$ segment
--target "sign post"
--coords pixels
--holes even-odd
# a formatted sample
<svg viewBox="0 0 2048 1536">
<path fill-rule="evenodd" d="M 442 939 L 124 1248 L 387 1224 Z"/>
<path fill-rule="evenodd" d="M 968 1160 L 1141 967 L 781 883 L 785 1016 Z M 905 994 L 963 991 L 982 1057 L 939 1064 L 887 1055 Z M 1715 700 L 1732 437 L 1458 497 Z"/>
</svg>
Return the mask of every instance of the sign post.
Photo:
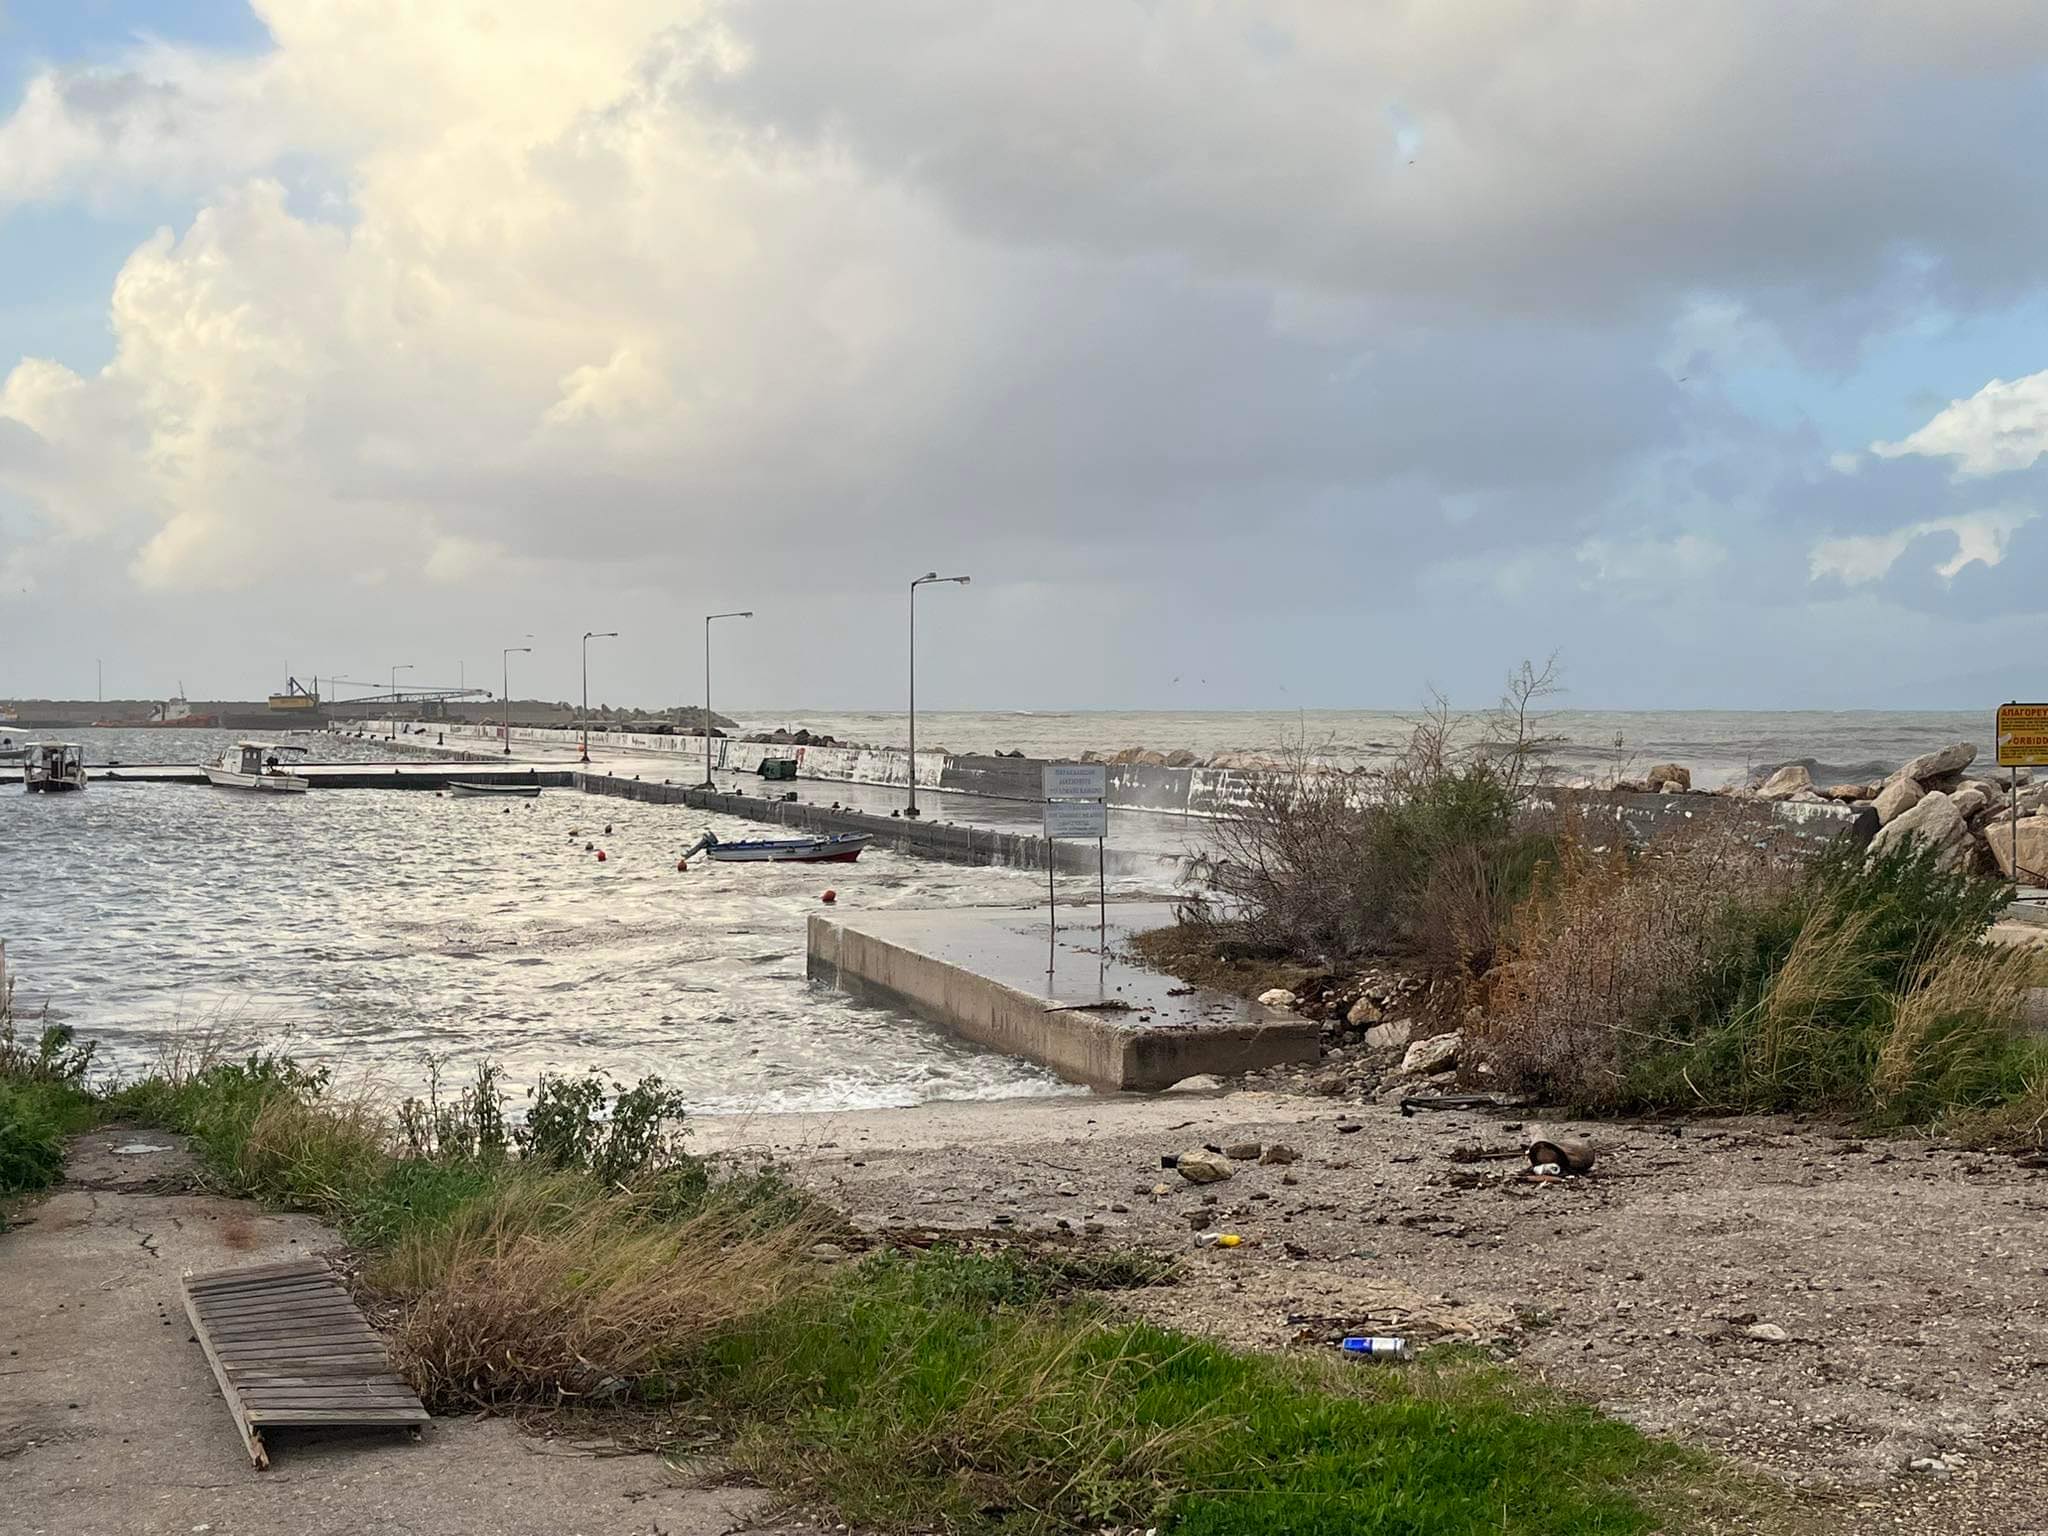
<svg viewBox="0 0 2048 1536">
<path fill-rule="evenodd" d="M 1106 957 L 1106 768 L 1100 764 L 1048 764 L 1042 771 L 1044 806 L 1043 834 L 1047 845 L 1049 913 L 1049 978 L 1055 970 L 1057 914 L 1053 874 L 1055 859 L 1054 843 L 1059 839 L 1077 840 L 1094 839 L 1098 845 L 1098 951 Z"/>
<path fill-rule="evenodd" d="M 1996 765 L 2002 768 L 2048 767 L 2048 703 L 2009 702 L 1998 709 L 1995 723 Z M 2019 787 L 2015 771 L 2007 786 L 2010 796 L 2010 860 L 2015 891 L 2022 885 L 2018 849 L 2018 813 Z"/>
</svg>

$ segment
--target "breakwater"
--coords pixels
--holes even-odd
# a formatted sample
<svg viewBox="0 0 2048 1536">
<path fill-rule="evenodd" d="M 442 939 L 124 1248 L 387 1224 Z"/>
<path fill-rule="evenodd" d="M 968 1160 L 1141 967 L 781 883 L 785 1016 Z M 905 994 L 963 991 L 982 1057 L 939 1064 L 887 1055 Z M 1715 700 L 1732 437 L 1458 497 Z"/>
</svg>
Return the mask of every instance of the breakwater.
<svg viewBox="0 0 2048 1536">
<path fill-rule="evenodd" d="M 655 804 L 672 804 L 818 834 L 865 833 L 879 844 L 905 852 L 964 864 L 1044 870 L 1049 864 L 1056 873 L 1084 875 L 1097 871 L 1097 850 L 1093 843 L 1051 841 L 1025 833 L 962 823 L 908 819 L 802 802 L 577 770 L 572 782 L 585 792 Z M 1172 879 L 1179 861 L 1171 857 L 1110 847 L 1104 853 L 1105 869 L 1110 875 Z"/>
</svg>

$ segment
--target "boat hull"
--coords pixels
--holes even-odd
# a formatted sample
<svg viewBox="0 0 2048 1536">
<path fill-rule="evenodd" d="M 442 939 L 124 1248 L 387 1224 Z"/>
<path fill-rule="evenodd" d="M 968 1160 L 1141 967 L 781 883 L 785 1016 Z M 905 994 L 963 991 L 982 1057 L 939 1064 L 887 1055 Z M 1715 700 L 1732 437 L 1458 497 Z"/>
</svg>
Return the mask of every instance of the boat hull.
<svg viewBox="0 0 2048 1536">
<path fill-rule="evenodd" d="M 215 766 L 209 766 L 204 770 L 213 786 L 269 793 L 304 793 L 310 786 L 306 779 L 282 773 L 248 774 Z"/>
<path fill-rule="evenodd" d="M 450 782 L 449 793 L 454 797 L 538 798 L 542 786 L 514 784 L 507 785 L 475 784 Z"/>
<path fill-rule="evenodd" d="M 24 788 L 27 792 L 52 793 L 81 792 L 85 787 L 85 782 L 59 778 L 37 778 L 25 780 Z"/>
<path fill-rule="evenodd" d="M 718 862 L 852 863 L 857 859 L 870 840 L 865 834 L 849 834 L 830 838 L 723 843 L 706 850 L 708 858 Z"/>
</svg>

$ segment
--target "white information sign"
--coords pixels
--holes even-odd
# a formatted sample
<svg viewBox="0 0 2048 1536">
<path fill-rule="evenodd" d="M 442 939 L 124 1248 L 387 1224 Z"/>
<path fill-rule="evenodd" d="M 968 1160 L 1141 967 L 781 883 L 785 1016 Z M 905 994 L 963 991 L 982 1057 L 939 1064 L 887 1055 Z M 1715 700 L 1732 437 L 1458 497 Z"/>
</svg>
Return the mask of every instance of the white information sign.
<svg viewBox="0 0 2048 1536">
<path fill-rule="evenodd" d="M 1100 839 L 1107 836 L 1107 808 L 1101 802 L 1048 802 L 1044 808 L 1044 836 L 1048 839 Z"/>
<path fill-rule="evenodd" d="M 1043 769 L 1043 793 L 1047 800 L 1103 800 L 1106 796 L 1106 767 L 1100 764 L 1048 764 Z"/>
</svg>

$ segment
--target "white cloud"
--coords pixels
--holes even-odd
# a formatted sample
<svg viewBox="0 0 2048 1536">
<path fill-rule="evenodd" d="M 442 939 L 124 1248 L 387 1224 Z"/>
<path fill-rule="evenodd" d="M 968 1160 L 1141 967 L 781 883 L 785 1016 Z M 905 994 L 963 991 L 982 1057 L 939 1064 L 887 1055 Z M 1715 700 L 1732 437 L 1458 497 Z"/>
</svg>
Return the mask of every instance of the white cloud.
<svg viewBox="0 0 2048 1536">
<path fill-rule="evenodd" d="M 1860 454 L 1841 450 L 1829 456 L 1828 463 L 1830 468 L 1840 475 L 1851 476 L 1859 474 L 1863 466 L 1863 460 Z"/>
<path fill-rule="evenodd" d="M 1851 587 L 1883 580 L 1916 540 L 1943 532 L 1955 537 L 1954 554 L 1929 568 L 1947 582 L 1973 563 L 1995 568 L 2004 560 L 2012 534 L 2038 516 L 2031 508 L 1998 508 L 1918 522 L 1883 534 L 1848 536 L 1815 543 L 1809 555 L 1809 578 L 1816 581 L 1830 576 Z"/>
<path fill-rule="evenodd" d="M 2048 452 L 2048 370 L 2011 381 L 1993 379 L 1969 399 L 1954 401 L 1916 432 L 1898 442 L 1872 444 L 1872 451 L 1885 459 L 1913 455 L 1957 458 L 1959 474 L 1978 476 L 2027 469 Z"/>
<path fill-rule="evenodd" d="M 1574 555 L 1599 583 L 1642 586 L 1667 586 L 1695 581 L 1726 566 L 1730 551 L 1716 539 L 1688 532 L 1667 540 L 1650 539 L 1616 540 L 1593 538 L 1581 543 Z"/>
</svg>

